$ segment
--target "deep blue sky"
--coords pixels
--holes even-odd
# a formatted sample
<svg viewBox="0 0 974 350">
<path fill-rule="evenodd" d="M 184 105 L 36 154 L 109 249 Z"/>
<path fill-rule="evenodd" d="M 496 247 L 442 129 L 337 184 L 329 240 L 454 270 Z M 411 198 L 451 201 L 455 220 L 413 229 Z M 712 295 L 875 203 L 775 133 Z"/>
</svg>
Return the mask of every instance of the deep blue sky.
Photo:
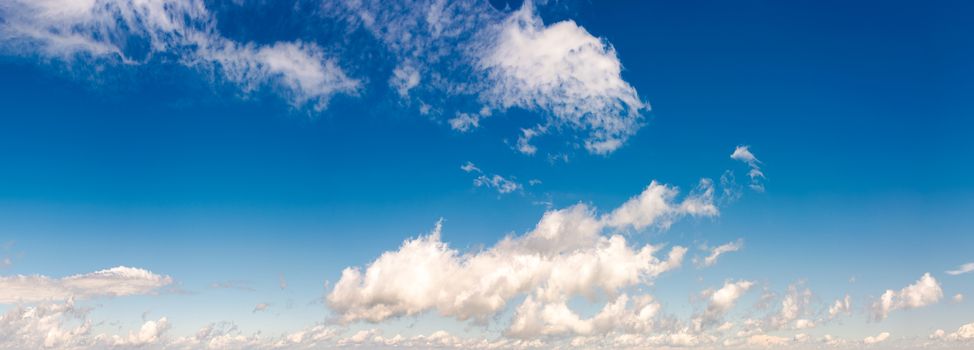
<svg viewBox="0 0 974 350">
<path fill-rule="evenodd" d="M 444 240 L 461 249 L 489 246 L 506 235 L 530 230 L 551 201 L 555 209 L 583 201 L 605 210 L 614 208 L 655 179 L 689 191 L 701 177 L 716 179 L 729 168 L 743 185 L 747 166 L 728 157 L 737 145 L 750 145 L 767 176 L 765 193 L 746 190 L 742 198 L 721 208 L 720 218 L 683 221 L 668 232 L 633 236 L 634 241 L 689 245 L 725 243 L 743 237 L 747 248 L 709 271 L 687 268 L 657 292 L 679 306 L 688 294 L 731 278 L 751 278 L 781 290 L 796 280 L 805 280 L 825 304 L 848 292 L 863 300 L 912 283 L 926 271 L 938 276 L 949 299 L 955 293 L 974 295 L 972 275 L 946 276 L 941 272 L 973 260 L 974 158 L 974 43 L 973 4 L 967 2 L 723 1 L 660 1 L 656 2 L 559 2 L 540 7 L 545 24 L 569 19 L 614 47 L 624 68 L 622 75 L 651 106 L 642 129 L 617 151 L 605 156 L 569 149 L 569 161 L 549 161 L 543 152 L 529 157 L 511 149 L 518 130 L 540 119 L 538 112 L 513 109 L 490 118 L 472 133 L 456 133 L 443 118 L 424 116 L 403 105 L 385 83 L 395 65 L 383 59 L 388 53 L 355 52 L 348 54 L 377 64 L 358 64 L 348 70 L 366 78 L 359 96 L 336 96 L 324 111 L 293 107 L 268 88 L 246 95 L 230 84 L 214 84 L 193 69 L 164 63 L 129 66 L 107 63 L 96 71 L 56 59 L 7 54 L 0 58 L 0 241 L 14 241 L 17 258 L 1 273 L 64 276 L 120 265 L 135 266 L 170 275 L 185 289 L 198 293 L 188 304 L 212 302 L 205 289 L 216 280 L 249 280 L 260 290 L 275 288 L 280 272 L 288 276 L 296 305 L 324 294 L 323 281 L 337 281 L 342 267 L 363 265 L 409 238 L 429 231 L 438 218 L 445 218 Z M 259 10 L 210 3 L 225 37 L 260 43 L 314 37 L 327 48 L 336 32 L 301 15 L 288 16 L 292 6 L 255 5 Z M 922 327 L 903 317 L 855 327 L 854 338 L 876 333 L 883 327 L 918 336 L 970 322 L 967 302 L 956 311 L 944 304 L 921 315 Z M 458 168 L 469 160 L 485 171 L 513 177 L 526 185 L 523 192 L 503 195 L 471 184 L 473 176 Z M 277 295 L 225 297 L 245 304 L 238 322 L 251 330 L 267 324 L 250 313 L 251 304 Z M 214 320 L 229 314 L 230 305 L 204 310 L 181 307 L 164 314 Z M 327 317 L 321 307 L 300 314 L 274 330 Z M 186 332 L 203 323 L 186 321 Z M 150 301 L 156 310 L 169 302 Z"/>
</svg>

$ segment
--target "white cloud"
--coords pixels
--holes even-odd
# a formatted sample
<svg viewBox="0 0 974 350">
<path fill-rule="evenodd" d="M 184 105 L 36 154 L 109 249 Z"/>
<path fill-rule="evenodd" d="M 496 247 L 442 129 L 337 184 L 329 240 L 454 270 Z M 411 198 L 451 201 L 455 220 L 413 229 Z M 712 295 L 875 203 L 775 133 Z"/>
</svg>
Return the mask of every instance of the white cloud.
<svg viewBox="0 0 974 350">
<path fill-rule="evenodd" d="M 830 319 L 837 317 L 841 314 L 845 314 L 847 315 L 851 314 L 851 298 L 847 293 L 844 298 L 835 300 L 833 304 L 829 307 L 828 312 Z"/>
<path fill-rule="evenodd" d="M 510 15 L 498 28 L 484 48 L 478 51 L 479 67 L 488 73 L 490 87 L 482 93 L 483 99 L 502 108 L 517 107 L 543 110 L 550 113 L 554 124 L 588 131 L 583 145 L 591 153 L 606 154 L 614 151 L 640 128 L 641 112 L 649 107 L 638 97 L 635 89 L 621 78 L 622 66 L 613 48 L 572 21 L 564 21 L 545 26 L 529 1 L 524 6 Z"/>
<path fill-rule="evenodd" d="M 891 311 L 902 309 L 909 309 L 922 307 L 937 303 L 943 296 L 943 292 L 937 280 L 928 273 L 925 273 L 917 282 L 904 288 L 899 291 L 887 290 L 883 293 L 879 299 L 874 302 L 873 307 L 874 318 L 878 320 L 882 320 L 886 318 Z"/>
<path fill-rule="evenodd" d="M 161 337 L 171 326 L 166 317 L 163 317 L 155 321 L 146 321 L 137 332 L 131 332 L 125 337 L 117 335 L 112 336 L 110 344 L 116 347 L 132 348 L 139 347 L 159 342 Z"/>
<path fill-rule="evenodd" d="M 523 185 L 515 181 L 514 179 L 495 174 L 487 175 L 470 161 L 461 166 L 460 169 L 466 172 L 479 174 L 473 181 L 474 187 L 484 187 L 494 189 L 500 194 L 506 194 L 521 190 L 523 189 Z"/>
<path fill-rule="evenodd" d="M 956 341 L 974 341 L 974 323 L 970 323 L 960 326 L 957 331 L 951 333 L 947 333 L 940 329 L 936 330 L 933 334 L 929 335 L 931 339 L 936 339 Z"/>
<path fill-rule="evenodd" d="M 869 336 L 863 339 L 863 343 L 866 345 L 870 345 L 880 343 L 885 341 L 890 337 L 890 333 L 886 332 L 883 332 L 875 336 Z"/>
<path fill-rule="evenodd" d="M 629 228 L 641 229 L 655 225 L 666 227 L 675 218 L 686 215 L 716 215 L 716 209 L 700 209 L 712 206 L 705 193 L 687 196 L 680 202 L 674 201 L 677 189 L 654 182 L 641 194 L 629 200 L 614 211 L 600 216 L 585 204 L 578 204 L 568 208 L 546 212 L 535 228 L 522 236 L 508 237 L 485 251 L 461 253 L 440 240 L 441 228 L 439 224 L 431 234 L 406 241 L 398 250 L 384 253 L 363 271 L 358 268 L 346 268 L 327 300 L 332 309 L 346 321 L 367 320 L 375 322 L 401 315 L 413 315 L 435 309 L 439 314 L 463 320 L 474 318 L 482 320 L 504 309 L 509 301 L 521 295 L 529 296 L 526 301 L 556 306 L 576 295 L 595 297 L 599 291 L 613 296 L 622 288 L 650 281 L 658 275 L 681 265 L 686 248 L 675 246 L 661 259 L 654 255 L 662 248 L 650 245 L 631 247 L 623 235 L 603 233 Z"/>
<path fill-rule="evenodd" d="M 958 293 L 954 295 L 953 300 L 955 303 L 959 303 L 963 302 L 964 298 L 964 295 L 960 293 Z"/>
<path fill-rule="evenodd" d="M 88 317 L 90 309 L 76 306 L 73 298 L 61 303 L 42 303 L 32 306 L 16 305 L 0 316 L 0 349 L 93 349 L 116 348 L 135 348 L 153 344 L 160 344 L 164 333 L 169 329 L 170 325 L 166 317 L 147 321 L 136 331 L 132 331 L 125 335 L 92 334 L 93 323 Z"/>
<path fill-rule="evenodd" d="M 390 86 L 394 88 L 401 97 L 405 98 L 409 96 L 409 91 L 419 85 L 421 77 L 418 70 L 414 67 L 410 65 L 400 65 L 395 68 L 389 82 Z"/>
<path fill-rule="evenodd" d="M 265 303 L 260 303 L 256 304 L 252 311 L 252 313 L 255 313 L 267 310 L 267 309 L 269 306 L 269 304 Z"/>
<path fill-rule="evenodd" d="M 751 181 L 749 186 L 754 190 L 760 192 L 764 192 L 764 184 L 760 181 L 766 177 L 759 167 L 761 163 L 748 148 L 751 146 L 743 145 L 741 146 L 737 146 L 731 156 L 732 159 L 741 161 L 747 164 L 750 168 L 748 175 Z"/>
<path fill-rule="evenodd" d="M 967 263 L 960 266 L 956 269 L 955 270 L 951 270 L 944 272 L 950 275 L 958 275 L 968 273 L 974 271 L 974 262 L 970 263 Z"/>
<path fill-rule="evenodd" d="M 452 129 L 461 132 L 467 132 L 477 128 L 480 126 L 480 116 L 475 114 L 463 113 L 458 113 L 456 117 L 453 118 L 448 121 Z"/>
<path fill-rule="evenodd" d="M 170 284 L 173 280 L 168 276 L 158 275 L 143 269 L 120 266 L 114 268 L 60 278 L 55 278 L 39 275 L 26 275 L 4 276 L 0 277 L 0 304 L 65 300 L 72 298 L 82 299 L 86 298 L 124 296 L 154 293 L 159 289 Z"/>
<path fill-rule="evenodd" d="M 559 300 L 547 303 L 537 302 L 530 296 L 516 309 L 514 317 L 506 334 L 513 337 L 529 339 L 545 336 L 569 334 L 576 335 L 603 335 L 611 332 L 634 333 L 646 333 L 653 330 L 654 321 L 660 308 L 659 304 L 649 294 L 632 298 L 625 294 L 621 294 L 612 301 L 606 303 L 600 312 L 591 318 L 583 319 L 567 306 L 566 300 Z"/>
<path fill-rule="evenodd" d="M 781 307 L 778 313 L 771 318 L 771 326 L 777 329 L 783 328 L 788 329 L 802 329 L 811 328 L 815 326 L 814 322 L 804 318 L 800 318 L 806 314 L 806 307 L 810 304 L 812 293 L 807 287 L 803 290 L 799 288 L 800 284 L 793 284 L 788 286 L 788 291 L 781 302 Z"/>
<path fill-rule="evenodd" d="M 742 280 L 736 282 L 726 281 L 721 289 L 709 289 L 702 292 L 701 295 L 707 302 L 707 307 L 703 314 L 694 317 L 692 322 L 696 330 L 700 331 L 709 326 L 719 324 L 725 314 L 736 305 L 738 299 L 744 295 L 753 285 L 751 281 Z"/>
<path fill-rule="evenodd" d="M 244 91 L 251 91 L 261 86 L 275 87 L 296 106 L 310 104 L 319 110 L 324 108 L 332 96 L 338 93 L 352 94 L 358 90 L 360 83 L 346 76 L 345 72 L 315 44 L 300 42 L 278 42 L 268 45 L 241 43 L 225 38 L 217 32 L 215 20 L 201 0 L 178 1 L 172 0 L 13 0 L 0 5 L 0 37 L 4 50 L 18 54 L 35 55 L 69 61 L 96 59 L 103 62 L 133 65 L 170 59 L 191 68 L 217 73 L 227 80 L 241 85 Z"/>
<path fill-rule="evenodd" d="M 697 262 L 698 267 L 708 267 L 712 266 L 716 263 L 719 256 L 726 253 L 738 251 L 743 248 L 743 239 L 738 239 L 737 241 L 724 244 L 713 248 L 710 254 L 701 261 Z"/>
</svg>

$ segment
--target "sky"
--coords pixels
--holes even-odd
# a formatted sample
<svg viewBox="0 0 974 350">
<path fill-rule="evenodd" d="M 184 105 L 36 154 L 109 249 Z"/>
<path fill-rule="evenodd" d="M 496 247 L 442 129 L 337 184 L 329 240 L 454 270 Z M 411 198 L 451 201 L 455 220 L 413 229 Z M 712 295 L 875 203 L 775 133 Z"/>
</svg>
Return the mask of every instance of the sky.
<svg viewBox="0 0 974 350">
<path fill-rule="evenodd" d="M 632 349 L 969 349 L 974 342 L 974 118 L 974 43 L 971 2 L 867 1 L 507 1 L 10 0 L 0 3 L 0 349 L 329 349 L 333 348 Z"/>
</svg>

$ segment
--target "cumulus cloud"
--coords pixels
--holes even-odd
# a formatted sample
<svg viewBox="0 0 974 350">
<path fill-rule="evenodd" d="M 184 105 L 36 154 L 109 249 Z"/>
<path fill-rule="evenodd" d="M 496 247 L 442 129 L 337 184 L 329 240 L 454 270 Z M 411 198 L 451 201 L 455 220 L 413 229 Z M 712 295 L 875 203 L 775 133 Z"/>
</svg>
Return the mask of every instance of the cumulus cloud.
<svg viewBox="0 0 974 350">
<path fill-rule="evenodd" d="M 236 42 L 221 35 L 216 29 L 216 21 L 202 0 L 179 1 L 171 0 L 41 0 L 12 0 L 0 5 L 0 37 L 3 50 L 9 53 L 41 56 L 65 61 L 96 60 L 113 64 L 134 65 L 167 60 L 206 72 L 215 72 L 227 81 L 238 84 L 247 92 L 265 86 L 277 89 L 295 106 L 311 105 L 320 110 L 324 108 L 333 95 L 340 93 L 352 94 L 358 90 L 360 83 L 348 77 L 333 58 L 327 56 L 317 44 L 305 42 L 277 42 L 266 45 Z"/>
<path fill-rule="evenodd" d="M 759 167 L 761 163 L 751 151 L 747 145 L 743 145 L 741 146 L 737 146 L 731 156 L 732 159 L 742 161 L 748 165 L 750 169 L 747 176 L 750 178 L 751 182 L 749 186 L 754 190 L 760 192 L 764 192 L 764 186 L 761 180 L 766 177 Z"/>
<path fill-rule="evenodd" d="M 902 309 L 909 309 L 922 307 L 939 302 L 943 296 L 943 292 L 938 281 L 926 272 L 917 282 L 904 288 L 899 291 L 887 290 L 873 303 L 873 315 L 876 320 L 882 320 L 886 318 L 891 311 Z"/>
<path fill-rule="evenodd" d="M 629 229 L 642 229 L 652 226 L 667 227 L 672 220 L 686 215 L 711 216 L 718 214 L 705 191 L 688 195 L 681 201 L 675 201 L 676 188 L 653 182 L 641 193 L 611 212 L 599 215 L 585 203 L 546 212 L 534 229 L 524 235 L 507 237 L 486 250 L 464 253 L 452 248 L 441 240 L 441 223 L 428 235 L 405 241 L 398 250 L 384 253 L 364 269 L 347 267 L 327 299 L 329 305 L 344 321 L 365 320 L 375 322 L 402 315 L 414 315 L 430 310 L 461 320 L 474 319 L 483 320 L 503 310 L 513 298 L 527 296 L 521 309 L 526 313 L 535 309 L 556 310 L 572 296 L 581 295 L 595 298 L 599 292 L 615 296 L 621 288 L 649 282 L 660 274 L 681 265 L 687 248 L 675 246 L 661 258 L 656 255 L 663 247 L 653 245 L 631 246 L 624 236 L 611 232 Z M 615 306 L 630 305 L 630 299 L 614 299 Z"/>
<path fill-rule="evenodd" d="M 46 301 L 67 300 L 73 298 L 84 299 L 98 297 L 108 297 L 134 295 L 153 293 L 173 282 L 170 276 L 158 275 L 147 270 L 121 266 L 89 273 L 75 275 L 59 278 L 53 278 L 41 275 L 24 275 L 4 276 L 0 277 L 0 304 L 23 303 Z"/>
<path fill-rule="evenodd" d="M 974 262 L 970 263 L 968 263 L 964 264 L 953 270 L 951 270 L 944 272 L 950 275 L 958 275 L 968 273 L 974 271 Z"/>
<path fill-rule="evenodd" d="M 708 256 L 703 259 L 704 260 L 697 261 L 697 267 L 708 267 L 712 266 L 716 263 L 719 256 L 730 252 L 734 252 L 739 250 L 743 248 L 743 239 L 738 239 L 737 241 L 724 244 L 713 248 Z"/>
<path fill-rule="evenodd" d="M 870 345 L 880 343 L 885 341 L 890 337 L 890 333 L 886 332 L 883 332 L 875 336 L 868 336 L 863 339 L 863 343 L 866 345 Z"/>
<path fill-rule="evenodd" d="M 807 312 L 806 308 L 810 304 L 812 295 L 811 290 L 807 288 L 801 289 L 799 284 L 793 284 L 788 286 L 788 291 L 782 299 L 779 312 L 771 318 L 770 324 L 776 329 L 800 329 L 813 328 L 815 325 L 813 321 L 802 318 Z"/>
</svg>

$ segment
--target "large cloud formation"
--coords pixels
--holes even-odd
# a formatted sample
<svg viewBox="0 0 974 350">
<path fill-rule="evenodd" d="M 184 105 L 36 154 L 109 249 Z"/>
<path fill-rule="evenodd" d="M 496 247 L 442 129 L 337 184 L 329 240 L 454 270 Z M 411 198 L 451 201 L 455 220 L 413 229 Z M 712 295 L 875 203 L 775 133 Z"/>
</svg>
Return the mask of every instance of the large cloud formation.
<svg viewBox="0 0 974 350">
<path fill-rule="evenodd" d="M 634 326 L 639 318 L 651 316 L 655 307 L 647 297 L 618 296 L 603 311 L 606 315 L 583 321 L 564 305 L 570 297 L 578 295 L 594 297 L 599 293 L 618 295 L 620 289 L 640 283 L 647 283 L 660 274 L 680 266 L 687 249 L 676 245 L 661 258 L 656 255 L 663 247 L 650 245 L 635 247 L 628 244 L 626 238 L 617 232 L 630 229 L 641 230 L 651 226 L 665 228 L 682 216 L 714 216 L 719 213 L 713 202 L 713 189 L 709 180 L 703 180 L 699 188 L 678 202 L 676 188 L 653 182 L 639 195 L 630 199 L 613 211 L 601 215 L 584 203 L 545 213 L 533 230 L 521 236 L 505 238 L 489 249 L 476 252 L 462 253 L 441 241 L 441 223 L 428 235 L 405 241 L 398 250 L 384 253 L 366 268 L 346 268 L 327 299 L 328 305 L 346 321 L 364 320 L 376 322 L 392 317 L 419 314 L 430 310 L 462 320 L 471 319 L 484 320 L 504 309 L 513 298 L 527 294 L 526 299 L 518 309 L 509 333 L 519 335 L 571 332 L 584 334 L 597 327 L 605 327 L 601 318 Z M 635 317 L 631 322 L 612 315 L 628 313 Z M 636 310 L 622 312 L 629 304 Z"/>
</svg>

